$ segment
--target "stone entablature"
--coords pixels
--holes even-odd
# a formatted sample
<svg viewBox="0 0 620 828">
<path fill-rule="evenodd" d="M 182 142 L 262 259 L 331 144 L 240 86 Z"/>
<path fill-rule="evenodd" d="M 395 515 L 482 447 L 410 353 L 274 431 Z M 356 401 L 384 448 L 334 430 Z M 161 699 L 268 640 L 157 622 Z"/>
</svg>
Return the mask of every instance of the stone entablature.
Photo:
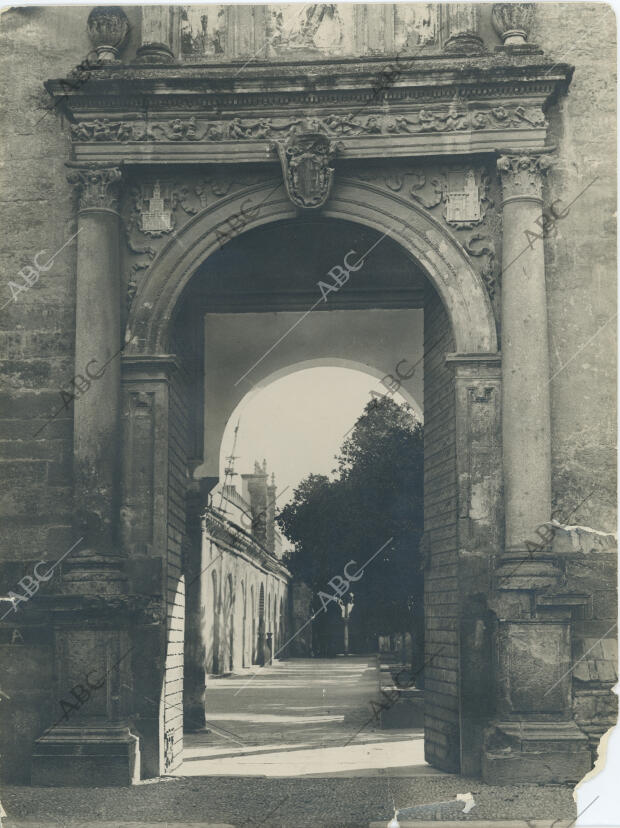
<svg viewBox="0 0 620 828">
<path fill-rule="evenodd" d="M 229 68 L 196 66 L 110 66 L 93 70 L 86 85 L 71 92 L 61 80 L 47 81 L 48 92 L 57 97 L 70 120 L 74 161 L 104 163 L 266 163 L 278 160 L 271 143 L 304 132 L 320 133 L 338 142 L 338 158 L 410 157 L 437 154 L 463 154 L 515 150 L 539 150 L 544 147 L 547 131 L 545 108 L 548 100 L 568 83 L 573 69 L 566 64 L 555 64 L 537 55 L 509 55 L 503 53 L 460 58 L 456 69 L 452 55 L 418 60 L 396 57 L 391 63 L 396 72 L 387 77 L 385 72 L 390 58 L 301 64 L 293 71 L 287 67 L 255 67 L 248 77 Z"/>
</svg>

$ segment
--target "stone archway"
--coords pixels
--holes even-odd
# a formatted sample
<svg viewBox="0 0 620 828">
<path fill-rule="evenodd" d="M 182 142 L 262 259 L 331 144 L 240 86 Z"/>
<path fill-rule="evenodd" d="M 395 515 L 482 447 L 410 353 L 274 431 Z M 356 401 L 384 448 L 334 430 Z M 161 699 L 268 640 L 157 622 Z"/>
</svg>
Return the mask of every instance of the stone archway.
<svg viewBox="0 0 620 828">
<path fill-rule="evenodd" d="M 464 251 L 445 228 L 424 209 L 367 183 L 343 179 L 334 189 L 333 195 L 323 211 L 323 215 L 366 225 L 394 239 L 417 261 L 433 284 L 447 309 L 454 332 L 456 352 L 463 354 L 497 353 L 497 339 L 495 322 L 488 294 L 480 277 L 470 264 Z M 262 205 L 256 217 L 248 219 L 242 232 L 273 222 L 296 217 L 296 211 L 284 192 L 271 181 L 241 190 L 199 213 L 168 241 L 147 273 L 133 300 L 126 327 L 126 355 L 168 354 L 170 327 L 181 295 L 200 264 L 220 247 L 216 231 L 232 215 L 240 214 L 242 206 L 251 195 Z"/>
<path fill-rule="evenodd" d="M 499 435 L 500 368 L 494 315 L 484 284 L 451 234 L 421 207 L 367 183 L 344 179 L 338 183 L 322 215 L 373 228 L 383 238 L 388 235 L 421 267 L 433 288 L 427 314 L 438 337 L 425 346 L 424 370 L 432 388 L 426 418 L 437 425 L 429 435 L 429 457 L 442 457 L 443 466 L 430 464 L 428 474 L 438 481 L 442 474 L 449 483 L 434 497 L 449 505 L 428 512 L 429 587 L 427 591 L 426 682 L 434 691 L 426 712 L 426 749 L 428 761 L 449 771 L 479 772 L 483 722 L 480 707 L 474 703 L 480 672 L 491 670 L 488 636 L 472 635 L 486 616 L 486 604 L 471 596 L 486 595 L 490 589 L 490 561 L 501 541 L 501 455 Z M 144 278 L 133 301 L 126 328 L 126 347 L 123 356 L 125 394 L 150 389 L 168 413 L 154 429 L 157 456 L 175 430 L 175 384 L 182 382 L 182 369 L 169 352 L 178 349 L 170 337 L 179 301 L 196 270 L 219 246 L 215 230 L 252 195 L 262 206 L 257 216 L 247 222 L 243 232 L 294 217 L 295 211 L 281 189 L 271 182 L 251 187 L 224 199 L 190 219 L 164 246 Z M 262 625 L 259 598 L 258 661 L 262 661 L 261 643 L 274 620 L 265 605 Z M 161 489 L 176 485 L 173 478 L 161 474 Z M 168 533 L 163 520 L 158 533 L 163 540 Z M 462 583 L 460 591 L 440 585 Z M 176 556 L 176 550 L 168 545 L 168 555 Z"/>
</svg>

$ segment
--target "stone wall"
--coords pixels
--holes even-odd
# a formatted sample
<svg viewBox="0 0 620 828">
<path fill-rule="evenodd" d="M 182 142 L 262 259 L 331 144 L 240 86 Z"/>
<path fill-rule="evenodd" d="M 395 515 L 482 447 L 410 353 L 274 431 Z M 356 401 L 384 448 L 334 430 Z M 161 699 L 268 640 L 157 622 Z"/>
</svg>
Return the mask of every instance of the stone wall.
<svg viewBox="0 0 620 828">
<path fill-rule="evenodd" d="M 553 542 L 553 550 L 564 563 L 566 584 L 583 600 L 573 610 L 572 637 L 572 705 L 576 722 L 588 736 L 594 760 L 601 735 L 614 724 L 617 717 L 617 697 L 612 690 L 618 679 L 617 662 L 617 541 L 615 535 L 594 531 L 580 526 L 556 527 Z"/>
<path fill-rule="evenodd" d="M 423 674 L 425 693 L 425 757 L 430 763 L 447 771 L 458 771 L 460 762 L 459 709 L 459 641 L 458 620 L 459 616 L 455 397 L 453 371 L 445 362 L 445 355 L 455 350 L 448 316 L 436 292 L 429 287 L 425 304 L 424 335 L 424 386 L 425 408 L 424 451 L 424 522 L 425 542 L 429 551 L 429 564 L 425 570 L 425 665 Z"/>
<path fill-rule="evenodd" d="M 569 92 L 549 109 L 550 139 L 555 145 L 557 162 L 548 176 L 547 204 L 555 203 L 558 214 L 571 204 L 568 214 L 548 233 L 545 242 L 550 347 L 553 486 L 554 505 L 565 514 L 587 497 L 569 521 L 609 532 L 616 530 L 616 317 L 616 224 L 615 215 L 616 101 L 615 78 L 616 52 L 616 20 L 611 6 L 591 3 L 536 3 L 532 37 L 552 58 L 576 65 Z"/>
<path fill-rule="evenodd" d="M 165 660 L 164 699 L 164 772 L 171 772 L 181 763 L 183 739 L 183 677 L 185 609 L 185 581 L 183 577 L 183 552 L 187 542 L 187 498 L 189 478 L 188 459 L 191 442 L 188 397 L 189 378 L 184 359 L 170 384 L 168 467 L 169 478 L 168 493 L 168 551 L 166 563 L 166 605 L 167 609 L 166 630 L 167 647 Z"/>
<path fill-rule="evenodd" d="M 3 112 L 0 127 L 3 162 L 0 174 L 0 205 L 4 219 L 0 252 L 2 279 L 0 287 L 0 478 L 2 482 L 0 556 L 0 594 L 6 595 L 38 560 L 57 561 L 78 539 L 71 527 L 72 444 L 73 410 L 59 395 L 74 374 L 74 336 L 76 245 L 74 238 L 49 266 L 49 260 L 77 232 L 76 211 L 64 164 L 69 159 L 69 142 L 63 119 L 42 85 L 47 78 L 65 75 L 85 57 L 91 48 L 85 26 L 90 7 L 26 7 L 3 9 L 0 20 L 0 82 L 2 86 Z M 9 615 L 1 624 L 0 655 L 3 671 L 0 688 L 9 697 L 0 705 L 1 771 L 3 778 L 28 781 L 34 740 L 62 714 L 52 688 L 52 633 L 45 615 L 37 616 L 37 595 L 29 602 L 27 625 L 20 630 L 25 614 Z M 12 292 L 8 282 L 24 285 L 18 271 L 31 265 L 40 251 L 37 261 L 49 267 L 29 290 Z M 139 9 L 127 9 L 133 28 L 130 36 L 135 44 Z M 60 567 L 51 581 L 42 584 L 40 593 L 52 592 L 57 585 Z"/>
<path fill-rule="evenodd" d="M 227 520 L 216 510 L 209 509 L 204 517 L 200 573 L 200 587 L 203 610 L 200 617 L 188 619 L 193 625 L 186 630 L 186 640 L 193 648 L 199 640 L 203 676 L 239 670 L 260 662 L 258 644 L 261 586 L 264 594 L 264 633 L 272 636 L 272 655 L 286 640 L 289 628 L 289 573 L 279 562 L 238 526 Z M 208 707 L 208 693 L 205 701 Z M 280 617 L 280 604 L 283 611 Z"/>
</svg>

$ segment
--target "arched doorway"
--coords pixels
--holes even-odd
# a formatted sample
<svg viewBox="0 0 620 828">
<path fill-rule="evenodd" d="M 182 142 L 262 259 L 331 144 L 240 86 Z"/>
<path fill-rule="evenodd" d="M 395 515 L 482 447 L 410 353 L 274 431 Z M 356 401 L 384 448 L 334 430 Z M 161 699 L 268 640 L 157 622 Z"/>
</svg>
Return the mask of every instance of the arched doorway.
<svg viewBox="0 0 620 828">
<path fill-rule="evenodd" d="M 327 243 L 322 244 L 337 265 L 352 248 L 345 233 L 361 232 L 363 251 L 381 243 L 382 256 L 401 263 L 389 272 L 411 280 L 411 286 L 382 280 L 382 294 L 389 294 L 393 309 L 419 308 L 424 314 L 424 415 L 429 428 L 427 473 L 430 484 L 428 506 L 430 584 L 427 600 L 426 679 L 434 683 L 436 705 L 429 708 L 426 727 L 427 757 L 441 768 L 474 772 L 479 752 L 480 718 L 473 703 L 481 670 L 487 669 L 488 642 L 475 635 L 486 609 L 476 596 L 486 593 L 490 556 L 498 544 L 501 488 L 497 480 L 501 463 L 498 438 L 500 377 L 494 316 L 484 285 L 450 232 L 416 203 L 358 180 L 341 180 L 319 220 L 298 219 L 284 195 L 262 184 L 223 199 L 194 217 L 164 246 L 139 288 L 127 324 L 126 388 L 130 392 L 135 371 L 147 371 L 172 380 L 177 398 L 194 394 L 194 436 L 188 438 L 187 457 L 203 459 L 193 470 L 194 478 L 212 486 L 218 475 L 216 452 L 208 451 L 203 427 L 203 407 L 215 400 L 220 409 L 209 420 L 220 435 L 227 416 L 246 392 L 244 370 L 254 367 L 241 355 L 242 367 L 225 395 L 204 393 L 204 361 L 204 324 L 205 302 L 222 301 L 221 308 L 239 308 L 246 294 L 232 289 L 214 296 L 205 275 L 217 255 L 240 256 L 240 249 L 228 244 L 218 253 L 211 229 L 243 203 L 243 198 L 265 196 L 264 209 L 246 224 L 242 238 L 277 227 L 281 240 L 297 233 L 316 233 L 319 223 L 339 228 L 332 238 L 340 240 L 339 259 Z M 371 310 L 378 300 L 372 290 L 376 273 L 365 272 L 367 291 L 362 301 L 358 286 L 339 293 L 335 312 L 354 312 L 354 301 Z M 267 624 L 277 627 L 277 618 L 269 612 L 265 619 L 263 593 L 256 638 L 259 643 L 258 662 Z M 270 359 L 276 348 L 251 371 L 254 384 L 279 367 Z M 250 312 L 274 312 L 275 295 L 268 291 Z M 297 313 L 305 307 L 291 292 L 278 306 Z M 171 433 L 175 414 L 172 406 L 167 433 Z M 175 363 L 167 362 L 169 353 L 175 353 Z M 388 365 L 384 374 L 391 374 L 395 365 Z"/>
</svg>

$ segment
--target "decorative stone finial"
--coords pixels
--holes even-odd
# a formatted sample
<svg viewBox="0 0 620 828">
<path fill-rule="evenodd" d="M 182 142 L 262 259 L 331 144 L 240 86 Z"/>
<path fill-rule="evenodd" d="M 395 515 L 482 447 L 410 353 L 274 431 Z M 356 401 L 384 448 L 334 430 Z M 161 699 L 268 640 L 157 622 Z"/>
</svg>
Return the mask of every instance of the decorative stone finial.
<svg viewBox="0 0 620 828">
<path fill-rule="evenodd" d="M 122 178 L 122 172 L 118 166 L 100 167 L 95 164 L 76 166 L 68 173 L 68 179 L 79 191 L 79 210 L 94 209 L 104 209 L 118 211 L 119 184 Z"/>
<path fill-rule="evenodd" d="M 103 63 L 113 63 L 118 61 L 120 53 L 119 49 L 126 38 L 129 30 L 129 23 L 126 15 L 122 8 L 117 6 L 94 7 L 89 15 L 87 23 L 87 28 L 90 39 L 97 52 L 99 61 Z"/>
<path fill-rule="evenodd" d="M 534 3 L 495 3 L 492 10 L 492 18 L 494 27 L 501 38 L 504 45 L 509 46 L 523 45 L 527 42 L 530 30 L 534 7 Z"/>
</svg>

